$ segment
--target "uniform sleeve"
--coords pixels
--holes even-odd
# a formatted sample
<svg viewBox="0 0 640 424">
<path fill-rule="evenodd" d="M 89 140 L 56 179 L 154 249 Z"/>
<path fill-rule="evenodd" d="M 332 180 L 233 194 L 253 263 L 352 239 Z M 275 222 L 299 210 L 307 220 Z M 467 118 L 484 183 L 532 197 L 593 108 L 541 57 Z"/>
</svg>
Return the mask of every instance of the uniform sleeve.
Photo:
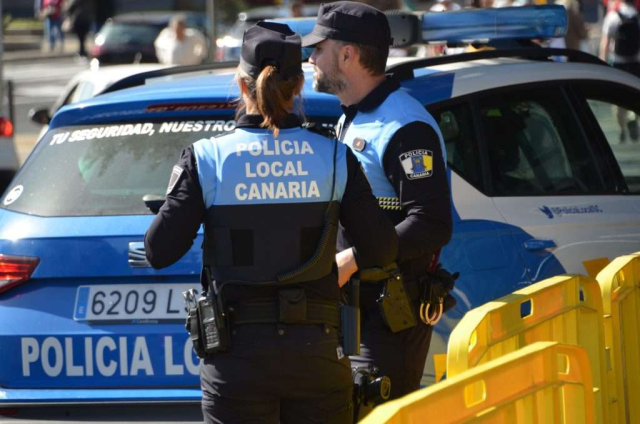
<svg viewBox="0 0 640 424">
<path fill-rule="evenodd" d="M 384 266 L 396 261 L 398 249 L 397 236 L 393 224 L 380 207 L 375 197 L 358 161 L 350 149 L 347 149 L 347 170 L 348 176 L 345 192 L 342 199 L 340 220 L 342 226 L 347 233 L 354 252 L 355 259 L 359 269 L 377 266 Z"/>
<path fill-rule="evenodd" d="M 436 131 L 429 124 L 422 122 L 413 122 L 403 127 L 395 133 L 388 145 L 383 158 L 384 171 L 399 197 L 401 206 L 407 217 L 396 225 L 399 241 L 399 258 L 401 262 L 440 249 L 450 240 L 452 232 L 452 223 L 450 193 L 440 141 Z M 407 173 L 403 167 L 400 156 L 413 151 L 423 149 L 432 152 L 432 172 L 424 176 L 414 177 Z"/>
<path fill-rule="evenodd" d="M 182 152 L 181 157 L 177 165 L 173 167 L 165 202 L 152 222 L 146 233 L 144 242 L 147 259 L 153 268 L 159 269 L 169 266 L 177 261 L 188 252 L 192 245 L 205 215 L 205 207 L 202 195 L 202 191 L 198 176 L 196 161 L 192 146 Z"/>
</svg>

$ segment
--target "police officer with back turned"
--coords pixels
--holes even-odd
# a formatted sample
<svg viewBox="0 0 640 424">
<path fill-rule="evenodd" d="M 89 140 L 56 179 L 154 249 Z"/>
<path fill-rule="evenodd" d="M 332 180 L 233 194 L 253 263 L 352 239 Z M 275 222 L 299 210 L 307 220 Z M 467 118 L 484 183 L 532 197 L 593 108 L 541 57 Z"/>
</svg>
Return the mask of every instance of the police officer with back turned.
<svg viewBox="0 0 640 424">
<path fill-rule="evenodd" d="M 420 302 L 428 301 L 432 285 L 427 283 L 432 255 L 449 241 L 452 231 L 450 192 L 447 180 L 443 138 L 436 122 L 420 103 L 401 89 L 399 82 L 385 76 L 386 59 L 392 41 L 387 17 L 377 9 L 360 3 L 342 1 L 321 5 L 315 27 L 303 40 L 303 46 L 316 46 L 310 62 L 315 68 L 314 87 L 317 91 L 331 93 L 339 97 L 344 114 L 337 125 L 339 139 L 348 146 L 360 161 L 380 206 L 395 223 L 399 239 L 399 266 L 410 296 L 406 303 L 412 305 L 416 316 Z M 361 355 L 351 357 L 353 366 L 375 366 L 391 380 L 391 398 L 396 398 L 419 388 L 433 327 L 420 320 L 411 328 L 393 332 L 387 316 L 380 313 L 377 302 L 388 286 L 379 284 L 361 284 L 362 342 Z M 339 235 L 338 258 L 341 284 L 358 269 L 351 247 L 355 241 L 342 231 Z"/>
<path fill-rule="evenodd" d="M 206 423 L 248 422 L 293 423 L 318 422 L 351 423 L 350 403 L 353 385 L 349 360 L 344 354 L 339 340 L 340 312 L 340 292 L 335 258 L 338 221 L 353 238 L 355 259 L 360 267 L 384 266 L 397 258 L 397 238 L 393 225 L 379 208 L 355 155 L 341 143 L 302 128 L 300 118 L 291 112 L 303 85 L 300 37 L 283 24 L 261 22 L 245 31 L 237 79 L 244 107 L 233 133 L 198 141 L 184 151 L 171 176 L 166 200 L 145 236 L 146 257 L 154 268 L 163 268 L 175 262 L 190 249 L 202 221 L 204 228 L 202 283 L 209 297 L 219 308 L 217 335 L 224 334 L 223 324 L 228 330 L 228 348 L 205 354 L 201 369 L 202 407 Z M 219 337 L 214 346 L 223 346 Z"/>
</svg>

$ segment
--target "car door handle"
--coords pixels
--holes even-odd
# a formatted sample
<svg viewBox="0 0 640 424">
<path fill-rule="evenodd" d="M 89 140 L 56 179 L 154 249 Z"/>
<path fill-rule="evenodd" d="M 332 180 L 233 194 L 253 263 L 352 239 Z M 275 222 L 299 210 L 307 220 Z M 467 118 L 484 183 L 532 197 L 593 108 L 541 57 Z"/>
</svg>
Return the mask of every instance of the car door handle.
<svg viewBox="0 0 640 424">
<path fill-rule="evenodd" d="M 526 250 L 534 252 L 548 249 L 552 249 L 557 247 L 556 243 L 552 240 L 544 240 L 532 239 L 524 242 L 524 246 Z"/>
</svg>

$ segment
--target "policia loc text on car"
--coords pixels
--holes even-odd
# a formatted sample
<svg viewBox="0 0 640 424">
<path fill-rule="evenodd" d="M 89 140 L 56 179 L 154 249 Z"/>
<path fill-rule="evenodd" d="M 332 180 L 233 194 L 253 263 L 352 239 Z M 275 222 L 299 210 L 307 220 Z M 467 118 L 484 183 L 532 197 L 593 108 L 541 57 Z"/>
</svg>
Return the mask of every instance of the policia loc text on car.
<svg viewBox="0 0 640 424">
<path fill-rule="evenodd" d="M 345 145 L 302 128 L 300 118 L 292 113 L 295 97 L 300 93 L 304 79 L 301 67 L 301 39 L 285 25 L 261 22 L 245 32 L 237 79 L 246 109 L 240 114 L 235 131 L 213 139 L 202 139 L 186 149 L 171 175 L 166 200 L 145 236 L 146 256 L 153 267 L 162 268 L 174 263 L 189 250 L 202 222 L 204 226 L 202 283 L 209 299 L 201 303 L 203 320 L 217 326 L 208 327 L 201 348 L 204 359 L 201 366 L 202 406 L 206 422 L 351 422 L 352 377 L 349 360 L 343 353 L 339 339 L 340 313 L 339 308 L 340 294 L 335 257 L 338 220 L 353 239 L 359 267 L 385 266 L 397 258 L 397 237 L 393 225 L 381 211 L 356 158 Z"/>
</svg>

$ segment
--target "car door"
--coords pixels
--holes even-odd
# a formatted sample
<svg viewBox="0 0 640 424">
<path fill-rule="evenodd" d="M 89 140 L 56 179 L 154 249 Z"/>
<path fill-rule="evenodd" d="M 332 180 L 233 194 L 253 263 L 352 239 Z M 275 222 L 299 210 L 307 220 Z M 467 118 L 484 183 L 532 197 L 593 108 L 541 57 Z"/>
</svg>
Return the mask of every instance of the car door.
<svg viewBox="0 0 640 424">
<path fill-rule="evenodd" d="M 439 358 L 437 363 L 442 365 L 450 333 L 467 311 L 509 293 L 530 283 L 524 264 L 514 244 L 513 229 L 502 217 L 492 200 L 486 193 L 486 166 L 479 151 L 474 108 L 466 99 L 455 99 L 428 108 L 438 123 L 444 138 L 449 169 L 452 194 L 452 209 L 454 224 L 452 239 L 442 250 L 440 260 L 446 269 L 460 273 L 453 292 L 458 304 L 443 316 L 441 321 L 434 327 L 429 354 L 422 382 L 428 384 L 438 381 L 444 373 L 444 367 L 436 365 L 435 358 Z"/>
<path fill-rule="evenodd" d="M 534 282 L 566 272 L 594 275 L 610 260 L 620 255 L 640 249 L 640 237 L 631 235 L 640 223 L 640 210 L 619 191 L 607 155 L 607 150 L 582 127 L 580 116 L 565 84 L 546 84 L 542 86 L 520 86 L 487 93 L 477 100 L 483 143 L 489 162 L 490 193 L 497 208 L 508 223 L 521 231 L 513 231 L 515 244 L 527 266 L 530 279 Z"/>
</svg>

